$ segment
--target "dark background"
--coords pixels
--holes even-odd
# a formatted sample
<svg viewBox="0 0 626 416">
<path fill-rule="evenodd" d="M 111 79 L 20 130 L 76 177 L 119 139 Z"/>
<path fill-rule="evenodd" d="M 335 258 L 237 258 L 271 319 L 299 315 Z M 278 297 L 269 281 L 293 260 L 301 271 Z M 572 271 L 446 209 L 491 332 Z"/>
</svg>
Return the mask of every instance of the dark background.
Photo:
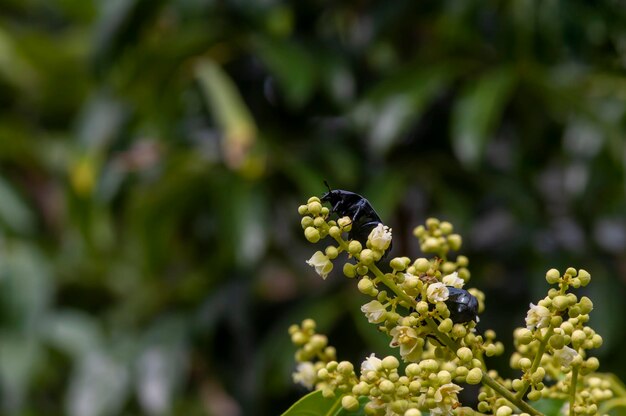
<svg viewBox="0 0 626 416">
<path fill-rule="evenodd" d="M 7 415 L 278 415 L 305 392 L 292 385 L 293 353 L 286 330 L 290 324 L 312 316 L 338 349 L 339 358 L 360 362 L 368 353 L 386 354 L 388 341 L 367 324 L 358 307 L 368 300 L 337 270 L 324 282 L 304 263 L 316 249 L 301 234 L 297 205 L 324 191 L 323 181 L 365 195 L 394 231 L 394 254 L 419 256 L 411 230 L 431 215 L 450 220 L 464 237 L 463 254 L 470 256 L 471 284 L 487 293 L 487 309 L 479 325 L 495 329 L 507 348 L 504 358 L 490 361 L 506 375 L 513 327 L 523 325 L 526 308 L 548 290 L 543 276 L 548 268 L 585 267 L 592 275 L 592 284 L 582 291 L 595 301 L 590 324 L 604 337 L 600 368 L 625 378 L 626 177 L 626 5 L 621 1 L 368 1 L 67 0 L 3 0 L 0 9 L 0 411 Z"/>
</svg>

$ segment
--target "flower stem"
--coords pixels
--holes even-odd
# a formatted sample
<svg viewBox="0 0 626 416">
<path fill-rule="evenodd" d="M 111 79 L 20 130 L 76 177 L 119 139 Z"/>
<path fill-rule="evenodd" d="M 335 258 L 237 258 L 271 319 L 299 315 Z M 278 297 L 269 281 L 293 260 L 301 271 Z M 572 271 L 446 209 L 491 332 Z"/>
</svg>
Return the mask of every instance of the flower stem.
<svg viewBox="0 0 626 416">
<path fill-rule="evenodd" d="M 545 351 L 548 341 L 552 334 L 554 330 L 553 326 L 550 324 L 547 331 L 545 335 L 541 341 L 536 355 L 533 361 L 531 368 L 529 371 L 530 375 L 535 372 L 541 363 L 541 359 Z M 521 400 L 524 396 L 530 386 L 530 380 L 526 379 L 523 383 L 523 389 L 519 390 L 515 397 Z"/>
<path fill-rule="evenodd" d="M 578 372 L 578 366 L 573 366 L 572 370 L 572 374 L 569 398 L 569 414 L 570 416 L 574 416 L 575 412 L 574 411 L 574 406 L 576 395 L 577 384 Z"/>
<path fill-rule="evenodd" d="M 487 372 L 483 371 L 482 384 L 489 387 L 494 390 L 494 391 L 517 407 L 522 411 L 532 415 L 538 416 L 542 416 L 542 414 L 524 401 L 516 396 L 514 394 L 488 375 Z"/>
</svg>

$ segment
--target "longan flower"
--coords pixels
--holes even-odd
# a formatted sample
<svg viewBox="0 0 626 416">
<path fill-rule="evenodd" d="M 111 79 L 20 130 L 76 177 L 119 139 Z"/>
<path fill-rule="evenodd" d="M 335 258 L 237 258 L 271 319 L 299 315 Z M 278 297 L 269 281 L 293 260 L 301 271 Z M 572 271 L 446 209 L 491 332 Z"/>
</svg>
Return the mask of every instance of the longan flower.
<svg viewBox="0 0 626 416">
<path fill-rule="evenodd" d="M 432 303 L 443 302 L 447 300 L 449 296 L 449 291 L 445 284 L 440 282 L 436 282 L 429 285 L 427 289 L 427 296 L 428 300 Z"/>
<path fill-rule="evenodd" d="M 453 383 L 448 383 L 443 385 L 438 388 L 434 395 L 434 399 L 437 407 L 431 409 L 431 414 L 436 415 L 447 415 L 452 414 L 452 411 L 458 402 L 458 398 L 457 394 L 464 389 Z"/>
<path fill-rule="evenodd" d="M 406 326 L 396 326 L 388 333 L 393 337 L 390 343 L 390 347 L 400 347 L 400 354 L 404 361 L 416 361 L 420 356 L 422 352 L 422 348 L 424 344 L 424 340 L 419 336 L 414 328 Z"/>
<path fill-rule="evenodd" d="M 571 364 L 579 355 L 577 351 L 565 345 L 562 349 L 556 350 L 554 352 L 554 356 L 557 360 L 560 365 L 566 367 L 570 366 Z"/>
<path fill-rule="evenodd" d="M 364 313 L 367 318 L 369 323 L 380 323 L 384 321 L 386 317 L 387 310 L 378 300 L 374 300 L 366 304 L 361 307 L 361 311 Z"/>
<path fill-rule="evenodd" d="M 382 360 L 376 357 L 374 353 L 373 353 L 363 361 L 361 365 L 361 374 L 362 374 L 368 371 L 374 371 L 376 372 L 382 368 Z"/>
<path fill-rule="evenodd" d="M 442 283 L 446 286 L 451 286 L 456 288 L 461 289 L 465 283 L 464 280 L 458 277 L 458 272 L 456 271 L 452 273 L 447 275 L 442 278 Z"/>
<path fill-rule="evenodd" d="M 531 303 L 530 308 L 525 319 L 527 328 L 533 330 L 536 328 L 542 328 L 548 326 L 551 316 L 549 309 L 543 306 Z"/>
<path fill-rule="evenodd" d="M 300 384 L 309 389 L 312 389 L 317 380 L 317 372 L 313 363 L 306 361 L 308 362 L 302 362 L 297 365 L 296 370 L 292 375 L 294 383 Z"/>
<path fill-rule="evenodd" d="M 376 250 L 383 251 L 387 249 L 390 245 L 392 240 L 392 235 L 391 230 L 388 226 L 384 226 L 381 222 L 374 228 L 373 228 L 368 237 L 368 239 L 371 248 Z"/>
<path fill-rule="evenodd" d="M 326 279 L 328 275 L 333 269 L 333 265 L 328 256 L 320 251 L 316 251 L 310 259 L 305 262 L 310 266 L 314 267 L 316 272 L 324 279 Z"/>
</svg>

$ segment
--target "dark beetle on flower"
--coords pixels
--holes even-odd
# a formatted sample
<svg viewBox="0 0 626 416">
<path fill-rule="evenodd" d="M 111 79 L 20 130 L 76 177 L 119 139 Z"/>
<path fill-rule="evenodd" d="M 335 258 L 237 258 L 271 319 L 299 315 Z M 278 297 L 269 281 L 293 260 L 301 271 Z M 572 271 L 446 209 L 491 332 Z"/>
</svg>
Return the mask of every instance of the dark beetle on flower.
<svg viewBox="0 0 626 416">
<path fill-rule="evenodd" d="M 457 288 L 451 286 L 447 286 L 449 293 L 449 297 L 445 302 L 450 312 L 450 319 L 455 323 L 462 323 L 472 321 L 477 321 L 478 305 L 478 299 L 475 297 L 466 290 Z"/>
<path fill-rule="evenodd" d="M 351 240 L 357 240 L 365 247 L 369 235 L 372 229 L 382 222 L 380 218 L 367 199 L 356 193 L 344 190 L 332 190 L 326 181 L 323 182 L 328 187 L 328 192 L 321 197 L 321 201 L 330 203 L 332 207 L 331 212 L 337 213 L 341 217 L 348 216 L 352 221 L 352 228 L 347 237 Z M 391 243 L 387 251 L 388 253 L 391 249 Z"/>
</svg>

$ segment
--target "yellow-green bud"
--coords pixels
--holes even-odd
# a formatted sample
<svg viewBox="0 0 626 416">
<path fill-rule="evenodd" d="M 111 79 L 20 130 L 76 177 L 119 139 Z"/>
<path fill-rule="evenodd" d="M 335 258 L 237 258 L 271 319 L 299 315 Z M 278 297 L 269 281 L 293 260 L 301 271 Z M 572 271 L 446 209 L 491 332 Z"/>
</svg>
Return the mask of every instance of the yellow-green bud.
<svg viewBox="0 0 626 416">
<path fill-rule="evenodd" d="M 541 392 L 537 390 L 533 390 L 528 393 L 528 399 L 532 401 L 536 401 L 540 399 L 541 397 Z"/>
<path fill-rule="evenodd" d="M 367 274 L 369 270 L 368 267 L 362 264 L 358 264 L 356 268 L 356 269 L 358 275 L 363 276 Z"/>
<path fill-rule="evenodd" d="M 452 379 L 452 375 L 448 371 L 442 370 L 437 373 L 437 379 L 439 382 L 439 384 L 445 384 L 450 383 Z"/>
<path fill-rule="evenodd" d="M 595 357 L 590 357 L 585 361 L 584 366 L 590 370 L 591 372 L 596 371 L 599 367 L 599 360 Z"/>
<path fill-rule="evenodd" d="M 329 372 L 327 368 L 320 368 L 317 373 L 317 377 L 321 380 L 327 380 L 329 377 Z"/>
<path fill-rule="evenodd" d="M 438 249 L 439 247 L 439 242 L 438 238 L 430 237 L 425 240 L 421 246 L 422 251 L 427 252 L 433 251 Z"/>
<path fill-rule="evenodd" d="M 324 226 L 324 225 L 326 222 L 324 218 L 322 217 L 316 217 L 313 222 L 314 226 L 319 228 Z"/>
<path fill-rule="evenodd" d="M 431 266 L 429 260 L 425 258 L 419 258 L 414 262 L 414 266 L 418 272 L 424 273 L 428 271 Z"/>
<path fill-rule="evenodd" d="M 559 315 L 555 315 L 550 318 L 550 325 L 552 325 L 554 327 L 559 327 L 563 321 L 563 318 Z"/>
<path fill-rule="evenodd" d="M 440 223 L 439 228 L 443 234 L 447 235 L 453 232 L 453 226 L 450 222 L 446 221 L 444 221 Z"/>
<path fill-rule="evenodd" d="M 467 267 L 469 263 L 469 261 L 467 257 L 463 255 L 459 255 L 458 257 L 457 255 L 456 264 L 460 267 Z"/>
<path fill-rule="evenodd" d="M 591 280 L 591 276 L 586 270 L 582 269 L 581 268 L 578 272 L 578 277 L 580 280 L 583 287 L 587 285 L 590 281 Z"/>
<path fill-rule="evenodd" d="M 328 259 L 335 259 L 338 255 L 339 252 L 338 251 L 337 247 L 333 246 L 328 246 L 327 248 L 326 246 L 325 252 L 326 256 L 330 258 Z"/>
<path fill-rule="evenodd" d="M 462 245 L 462 237 L 458 234 L 452 234 L 447 237 L 447 241 L 450 246 L 451 250 L 458 251 Z"/>
<path fill-rule="evenodd" d="M 299 346 L 304 345 L 308 340 L 308 338 L 304 333 L 300 332 L 296 332 L 291 335 L 291 340 L 294 345 Z"/>
<path fill-rule="evenodd" d="M 441 272 L 446 275 L 451 273 L 455 271 L 457 267 L 456 263 L 451 262 L 449 261 L 445 261 L 440 267 Z"/>
<path fill-rule="evenodd" d="M 552 301 L 553 306 L 558 310 L 561 311 L 566 310 L 569 305 L 569 300 L 566 296 L 560 295 L 562 296 L 556 296 Z"/>
<path fill-rule="evenodd" d="M 356 276 L 356 270 L 354 265 L 350 263 L 345 263 L 343 267 L 343 272 L 346 277 L 353 278 Z"/>
<path fill-rule="evenodd" d="M 545 376 L 545 369 L 542 367 L 538 367 L 536 371 L 535 372 L 531 374 L 531 378 L 534 383 L 538 383 L 542 381 Z"/>
<path fill-rule="evenodd" d="M 318 242 L 320 239 L 320 234 L 318 230 L 316 228 L 312 227 L 307 227 L 304 232 L 305 236 L 305 237 L 309 242 L 314 243 Z"/>
<path fill-rule="evenodd" d="M 351 240 L 348 247 L 348 251 L 351 255 L 355 255 L 361 252 L 362 250 L 362 246 L 360 242 L 356 240 Z"/>
<path fill-rule="evenodd" d="M 517 331 L 517 339 L 520 344 L 525 345 L 529 344 L 533 339 L 533 335 L 532 331 L 531 331 L 526 328 L 522 328 Z"/>
<path fill-rule="evenodd" d="M 369 294 L 370 292 L 374 287 L 373 283 L 372 282 L 369 278 L 363 278 L 359 280 L 358 284 L 358 288 L 360 292 L 365 294 Z"/>
<path fill-rule="evenodd" d="M 305 229 L 314 225 L 314 219 L 308 216 L 306 216 L 301 219 L 301 225 L 303 229 Z"/>
<path fill-rule="evenodd" d="M 550 345 L 553 349 L 558 350 L 562 349 L 564 347 L 565 343 L 564 337 L 562 335 L 554 334 L 552 336 L 549 341 Z"/>
<path fill-rule="evenodd" d="M 442 332 L 447 333 L 451 331 L 453 326 L 453 323 L 451 319 L 449 318 L 445 318 L 447 319 L 442 320 L 438 327 L 438 329 Z"/>
<path fill-rule="evenodd" d="M 301 215 L 306 215 L 308 213 L 308 209 L 307 205 L 300 205 L 298 208 L 298 213 Z"/>
<path fill-rule="evenodd" d="M 373 264 L 375 260 L 373 251 L 369 249 L 363 249 L 360 254 L 359 260 L 364 264 L 369 265 Z"/>
<path fill-rule="evenodd" d="M 321 203 L 321 202 L 320 198 L 316 196 L 313 196 L 308 199 L 307 204 L 311 203 L 312 202 L 317 202 Z"/>
<path fill-rule="evenodd" d="M 512 415 L 512 409 L 508 406 L 503 406 L 499 408 L 498 409 L 495 414 L 497 416 L 508 416 Z"/>
<path fill-rule="evenodd" d="M 403 258 L 397 257 L 395 258 L 394 258 L 390 261 L 390 265 L 394 270 L 398 271 L 402 271 L 406 268 L 406 264 Z"/>
<path fill-rule="evenodd" d="M 424 314 L 428 313 L 429 307 L 428 303 L 427 302 L 422 300 L 423 301 L 419 301 L 416 306 L 416 311 L 420 314 L 424 315 Z"/>
<path fill-rule="evenodd" d="M 439 219 L 432 217 L 431 217 L 427 219 L 425 223 L 427 228 L 431 230 L 433 230 L 438 227 L 440 223 Z"/>
<path fill-rule="evenodd" d="M 546 274 L 546 281 L 550 284 L 555 284 L 559 282 L 560 278 L 560 274 L 558 270 L 553 268 L 553 269 L 548 270 Z"/>
<path fill-rule="evenodd" d="M 321 334 L 314 334 L 311 338 L 309 342 L 310 345 L 314 346 L 314 348 L 320 350 L 324 348 L 327 344 L 328 340 L 326 336 Z"/>
<path fill-rule="evenodd" d="M 514 379 L 512 382 L 512 387 L 515 391 L 519 391 L 523 389 L 524 387 L 524 382 L 520 379 Z"/>
<path fill-rule="evenodd" d="M 413 408 L 411 408 L 406 411 L 403 416 L 421 416 L 422 414 L 419 409 Z"/>
<path fill-rule="evenodd" d="M 532 364 L 531 360 L 528 358 L 524 357 L 520 359 L 518 363 L 519 366 L 522 370 L 526 370 L 530 368 Z"/>
<path fill-rule="evenodd" d="M 348 361 L 343 361 L 339 363 L 337 367 L 337 371 L 342 374 L 347 375 L 351 374 L 354 370 L 354 367 L 352 363 Z"/>
<path fill-rule="evenodd" d="M 471 275 L 469 270 L 465 267 L 462 267 L 457 270 L 459 278 L 460 278 L 466 282 L 469 280 Z"/>
<path fill-rule="evenodd" d="M 328 232 L 330 236 L 336 239 L 340 238 L 341 236 L 341 230 L 336 226 L 331 226 Z"/>
<path fill-rule="evenodd" d="M 316 215 L 320 214 L 322 207 L 321 203 L 318 201 L 312 201 L 307 204 L 309 214 Z"/>
<path fill-rule="evenodd" d="M 579 307 L 582 314 L 588 314 L 592 311 L 593 307 L 593 303 L 588 297 L 584 296 L 580 299 L 579 303 Z"/>
<path fill-rule="evenodd" d="M 392 393 L 395 389 L 395 387 L 394 383 L 389 380 L 384 379 L 380 382 L 378 386 L 381 392 L 385 393 L 383 394 L 388 394 Z"/>
<path fill-rule="evenodd" d="M 327 399 L 330 399 L 335 397 L 335 395 L 334 391 L 331 387 L 327 386 L 322 389 L 322 396 Z"/>
<path fill-rule="evenodd" d="M 490 406 L 487 402 L 483 401 L 480 401 L 478 404 L 478 411 L 484 413 L 485 413 L 489 412 L 490 408 Z"/>
<path fill-rule="evenodd" d="M 452 329 L 451 334 L 456 338 L 463 338 L 467 334 L 467 330 L 464 325 L 460 324 L 455 324 Z"/>
<path fill-rule="evenodd" d="M 472 368 L 468 373 L 466 378 L 466 382 L 469 384 L 473 385 L 478 384 L 481 382 L 483 374 L 481 369 L 479 368 Z"/>
<path fill-rule="evenodd" d="M 338 226 L 344 231 L 349 231 L 351 227 L 352 223 L 352 221 L 349 216 L 346 216 L 339 218 L 337 221 Z"/>
<path fill-rule="evenodd" d="M 470 348 L 466 347 L 462 347 L 457 350 L 456 354 L 459 359 L 464 363 L 468 362 L 473 358 L 473 354 Z"/>
<path fill-rule="evenodd" d="M 399 363 L 398 359 L 394 356 L 388 356 L 383 359 L 381 364 L 384 369 L 390 370 L 395 369 L 399 367 Z"/>
<path fill-rule="evenodd" d="M 432 372 L 437 371 L 439 367 L 439 363 L 436 360 L 432 359 L 426 359 L 421 361 L 419 365 L 426 370 L 430 372 Z"/>
<path fill-rule="evenodd" d="M 347 395 L 342 398 L 341 403 L 342 407 L 346 410 L 350 412 L 354 412 L 359 409 L 360 405 L 359 401 L 353 396 L 351 395 Z"/>
<path fill-rule="evenodd" d="M 576 276 L 577 274 L 577 272 L 575 268 L 571 267 L 569 267 L 565 272 L 566 275 L 572 276 Z"/>
<path fill-rule="evenodd" d="M 592 338 L 593 348 L 598 348 L 602 345 L 603 341 L 602 337 L 598 334 L 594 334 Z"/>
</svg>

